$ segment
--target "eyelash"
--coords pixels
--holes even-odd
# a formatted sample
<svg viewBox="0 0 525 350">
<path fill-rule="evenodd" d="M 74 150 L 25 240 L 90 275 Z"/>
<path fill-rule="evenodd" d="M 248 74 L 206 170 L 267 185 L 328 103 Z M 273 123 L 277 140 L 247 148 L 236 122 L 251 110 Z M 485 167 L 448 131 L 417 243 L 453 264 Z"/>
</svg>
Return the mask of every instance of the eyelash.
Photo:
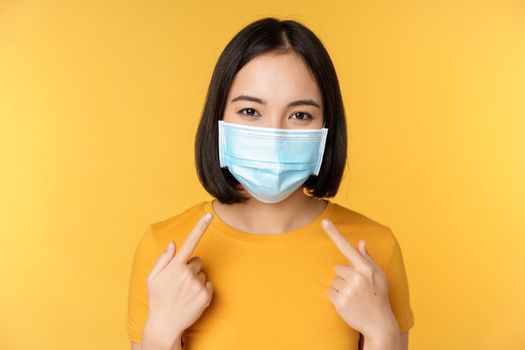
<svg viewBox="0 0 525 350">
<path fill-rule="evenodd" d="M 304 112 L 295 112 L 294 115 L 298 113 L 301 113 L 307 116 L 307 118 L 305 119 L 300 119 L 294 118 L 301 121 L 303 121 L 309 120 L 313 119 L 312 115 L 310 113 Z M 239 109 L 238 113 L 246 117 L 253 117 L 253 115 L 247 115 L 243 113 L 242 112 L 242 111 L 249 110 L 254 110 L 255 112 L 255 109 L 251 108 L 244 108 L 240 110 Z"/>
</svg>

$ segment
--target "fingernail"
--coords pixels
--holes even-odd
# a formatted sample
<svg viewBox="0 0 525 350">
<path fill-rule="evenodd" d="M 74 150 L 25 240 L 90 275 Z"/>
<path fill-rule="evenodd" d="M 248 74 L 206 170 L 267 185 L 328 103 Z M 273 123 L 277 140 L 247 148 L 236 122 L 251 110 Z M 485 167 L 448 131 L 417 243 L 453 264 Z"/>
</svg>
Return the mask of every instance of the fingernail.
<svg viewBox="0 0 525 350">
<path fill-rule="evenodd" d="M 212 214 L 208 212 L 208 213 L 205 214 L 204 218 L 205 222 L 210 222 L 212 218 Z"/>
<path fill-rule="evenodd" d="M 321 223 L 323 227 L 327 229 L 328 227 L 329 229 L 330 224 L 328 220 L 327 219 L 323 219 Z"/>
</svg>

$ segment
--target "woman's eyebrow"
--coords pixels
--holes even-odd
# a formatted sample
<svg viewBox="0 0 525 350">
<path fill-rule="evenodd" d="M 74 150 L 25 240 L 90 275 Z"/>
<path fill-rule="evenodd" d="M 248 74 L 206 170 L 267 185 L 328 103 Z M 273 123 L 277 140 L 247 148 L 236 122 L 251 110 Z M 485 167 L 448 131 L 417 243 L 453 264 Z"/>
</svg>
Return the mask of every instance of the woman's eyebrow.
<svg viewBox="0 0 525 350">
<path fill-rule="evenodd" d="M 321 109 L 320 105 L 311 99 L 303 99 L 301 100 L 297 100 L 290 103 L 289 103 L 287 107 L 290 107 L 302 105 L 308 105 L 313 106 Z M 265 105 L 266 101 L 256 97 L 245 95 L 241 95 L 237 97 L 236 97 L 231 100 L 231 102 L 240 101 L 242 100 L 247 101 L 256 102 Z"/>
</svg>

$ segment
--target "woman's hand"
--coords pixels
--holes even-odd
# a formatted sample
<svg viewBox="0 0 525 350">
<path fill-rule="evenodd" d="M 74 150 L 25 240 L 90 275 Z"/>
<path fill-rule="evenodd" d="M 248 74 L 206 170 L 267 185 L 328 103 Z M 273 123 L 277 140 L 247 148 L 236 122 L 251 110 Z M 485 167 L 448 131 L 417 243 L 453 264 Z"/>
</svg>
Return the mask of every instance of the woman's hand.
<svg viewBox="0 0 525 350">
<path fill-rule="evenodd" d="M 212 219 L 212 215 L 202 217 L 174 256 L 176 248 L 174 243 L 170 240 L 166 251 L 160 255 L 147 277 L 149 311 L 147 323 L 147 329 L 154 329 L 153 333 L 167 342 L 172 342 L 182 335 L 183 331 L 196 322 L 203 312 L 210 304 L 213 291 L 212 283 L 206 280 L 205 274 L 199 270 L 202 266 L 200 258 L 196 256 L 187 261 L 197 245 Z"/>
<path fill-rule="evenodd" d="M 363 239 L 358 242 L 359 250 L 355 249 L 352 245 L 337 229 L 331 221 L 323 220 L 322 227 L 338 248 L 349 261 L 352 266 L 340 265 L 335 266 L 336 277 L 332 282 L 332 287 L 328 291 L 328 297 L 334 305 L 336 310 L 349 326 L 357 330 L 367 338 L 380 340 L 395 330 L 399 331 L 398 325 L 391 309 L 389 298 L 387 278 L 383 272 L 368 253 Z"/>
</svg>

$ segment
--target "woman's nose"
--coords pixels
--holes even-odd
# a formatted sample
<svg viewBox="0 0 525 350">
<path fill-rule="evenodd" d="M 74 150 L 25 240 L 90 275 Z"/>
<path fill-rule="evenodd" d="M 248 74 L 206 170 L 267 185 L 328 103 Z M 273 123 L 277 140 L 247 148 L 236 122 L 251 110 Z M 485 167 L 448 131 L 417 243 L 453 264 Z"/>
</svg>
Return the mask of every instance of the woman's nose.
<svg viewBox="0 0 525 350">
<path fill-rule="evenodd" d="M 286 124 L 285 122 L 286 120 L 281 116 L 275 116 L 271 118 L 268 126 L 266 127 L 275 128 L 286 128 Z"/>
</svg>

